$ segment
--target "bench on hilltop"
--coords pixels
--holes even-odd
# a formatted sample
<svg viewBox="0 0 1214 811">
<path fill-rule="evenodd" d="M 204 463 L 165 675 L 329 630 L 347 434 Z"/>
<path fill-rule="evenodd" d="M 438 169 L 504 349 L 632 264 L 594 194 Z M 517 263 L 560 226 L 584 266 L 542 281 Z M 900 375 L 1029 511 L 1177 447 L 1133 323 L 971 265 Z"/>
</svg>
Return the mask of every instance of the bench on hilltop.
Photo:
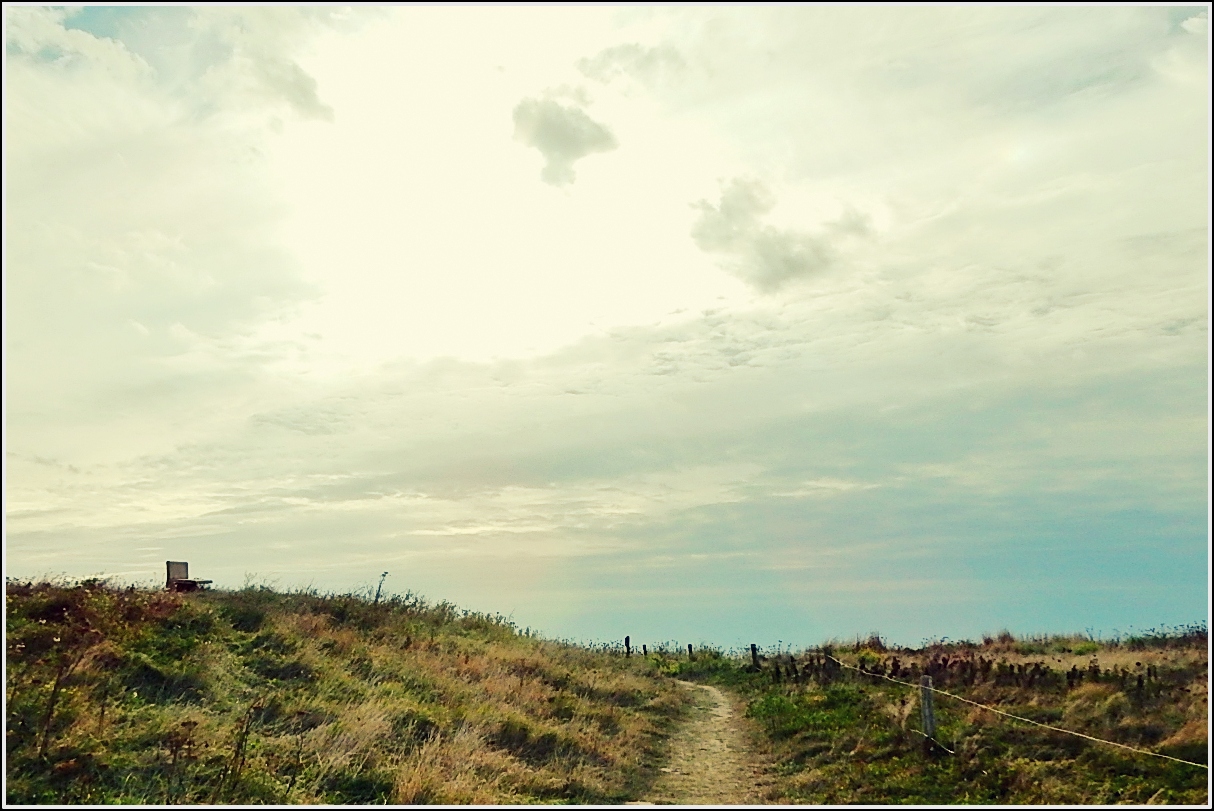
<svg viewBox="0 0 1214 811">
<path fill-rule="evenodd" d="M 204 585 L 211 584 L 213 580 L 191 579 L 188 572 L 188 562 L 166 561 L 167 576 L 166 583 L 166 590 L 174 592 L 191 592 L 199 590 Z"/>
</svg>

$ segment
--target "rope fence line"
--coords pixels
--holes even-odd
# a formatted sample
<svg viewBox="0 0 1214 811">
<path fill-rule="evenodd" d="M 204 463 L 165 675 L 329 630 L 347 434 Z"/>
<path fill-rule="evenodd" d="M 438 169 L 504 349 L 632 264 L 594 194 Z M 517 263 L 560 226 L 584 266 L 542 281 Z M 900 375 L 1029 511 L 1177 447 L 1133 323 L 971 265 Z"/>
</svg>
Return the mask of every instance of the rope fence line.
<svg viewBox="0 0 1214 811">
<path fill-rule="evenodd" d="M 955 751 L 949 749 L 936 739 L 919 730 L 911 730 L 930 741 L 947 753 L 952 755 L 956 755 Z"/>
<path fill-rule="evenodd" d="M 1208 770 L 1210 765 L 1195 762 L 1103 739 L 1036 721 L 1009 713 L 962 697 L 937 688 L 924 685 L 917 685 L 881 674 L 875 673 L 847 664 L 828 654 L 822 654 L 827 658 L 846 668 L 909 687 L 925 689 L 1012 719 L 1051 730 L 1139 753 L 1161 758 Z"/>
</svg>

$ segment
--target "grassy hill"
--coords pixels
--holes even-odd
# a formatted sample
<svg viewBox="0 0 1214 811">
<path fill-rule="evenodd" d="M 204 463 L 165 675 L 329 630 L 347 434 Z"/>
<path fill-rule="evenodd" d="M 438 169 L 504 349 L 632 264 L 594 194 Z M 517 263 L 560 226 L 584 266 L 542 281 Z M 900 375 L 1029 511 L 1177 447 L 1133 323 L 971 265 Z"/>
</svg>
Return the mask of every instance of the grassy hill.
<svg viewBox="0 0 1214 811">
<path fill-rule="evenodd" d="M 405 596 L 375 602 L 368 596 L 279 593 L 263 588 L 183 594 L 113 588 L 99 581 L 72 585 L 10 582 L 6 586 L 8 803 L 448 803 L 617 802 L 634 796 L 653 779 L 662 734 L 684 711 L 685 694 L 644 660 L 537 639 L 500 617 L 479 615 Z"/>
<path fill-rule="evenodd" d="M 1208 762 L 1208 635 L 1204 625 L 1101 642 L 1082 637 L 994 638 L 909 649 L 888 647 L 879 637 L 763 657 L 757 670 L 749 658 L 714 650 L 652 651 L 647 658 L 553 642 L 520 631 L 502 617 L 476 614 L 406 596 L 283 594 L 264 588 L 182 594 L 111 587 L 101 582 L 64 584 L 8 582 L 6 591 L 8 803 L 250 803 L 616 803 L 643 795 L 657 775 L 667 734 L 687 713 L 688 697 L 669 676 L 722 684 L 745 707 L 759 749 L 775 766 L 778 779 L 770 800 L 788 803 L 1207 804 L 1209 771 L 1024 724 L 945 696 L 935 698 L 938 746 L 924 748 L 916 689 L 889 680 L 917 683 L 922 673 L 954 695 L 1042 723 L 1200 763 Z"/>
<path fill-rule="evenodd" d="M 1079 636 L 1017 639 L 1006 633 L 981 641 L 931 645 L 917 650 L 887 647 L 878 637 L 764 658 L 756 671 L 748 654 L 734 658 L 712 650 L 670 659 L 664 666 L 683 677 L 728 686 L 744 703 L 761 745 L 778 765 L 778 789 L 770 799 L 786 803 L 843 804 L 1102 804 L 1129 803 L 1208 804 L 1208 770 L 1106 745 L 1016 721 L 943 695 L 934 697 L 938 746 L 926 748 L 920 720 L 918 689 L 891 682 L 887 677 L 917 685 L 921 675 L 931 675 L 936 687 L 972 701 L 1045 724 L 1203 764 L 1208 763 L 1208 633 L 1203 625 L 1101 642 Z"/>
</svg>

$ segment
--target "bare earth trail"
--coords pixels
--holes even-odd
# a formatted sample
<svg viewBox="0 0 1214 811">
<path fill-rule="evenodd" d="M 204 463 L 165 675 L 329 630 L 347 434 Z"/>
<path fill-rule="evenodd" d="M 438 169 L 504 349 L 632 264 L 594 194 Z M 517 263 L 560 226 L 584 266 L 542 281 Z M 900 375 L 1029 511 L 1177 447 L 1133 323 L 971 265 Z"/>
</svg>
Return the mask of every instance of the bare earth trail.
<svg viewBox="0 0 1214 811">
<path fill-rule="evenodd" d="M 743 805 L 770 802 L 766 797 L 772 782 L 762 762 L 752 750 L 745 731 L 728 697 L 715 687 L 679 681 L 686 688 L 695 692 L 692 719 L 671 739 L 671 757 L 659 780 L 641 803 L 694 805 L 705 804 Z"/>
</svg>

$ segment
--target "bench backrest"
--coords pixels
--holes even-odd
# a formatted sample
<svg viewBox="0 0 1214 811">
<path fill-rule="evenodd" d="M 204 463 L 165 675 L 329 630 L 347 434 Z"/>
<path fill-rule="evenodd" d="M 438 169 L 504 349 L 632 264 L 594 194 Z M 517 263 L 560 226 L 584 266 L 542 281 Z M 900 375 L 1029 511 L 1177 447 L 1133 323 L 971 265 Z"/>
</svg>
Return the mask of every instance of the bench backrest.
<svg viewBox="0 0 1214 811">
<path fill-rule="evenodd" d="M 181 579 L 188 579 L 188 562 L 166 561 L 167 575 L 166 587 L 171 587 L 173 581 Z"/>
</svg>

